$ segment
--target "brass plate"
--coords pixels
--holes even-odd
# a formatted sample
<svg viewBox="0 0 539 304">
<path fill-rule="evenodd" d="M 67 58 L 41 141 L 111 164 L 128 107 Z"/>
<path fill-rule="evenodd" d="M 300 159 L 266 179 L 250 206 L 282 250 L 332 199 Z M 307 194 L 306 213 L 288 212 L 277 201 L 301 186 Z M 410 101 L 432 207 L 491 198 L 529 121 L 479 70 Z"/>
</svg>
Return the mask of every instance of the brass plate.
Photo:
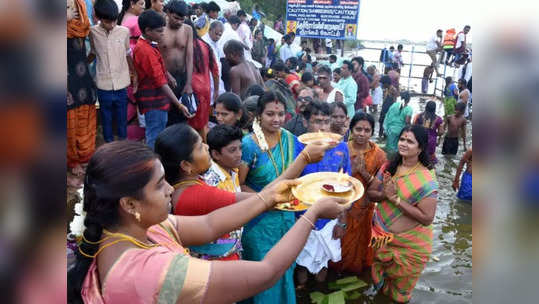
<svg viewBox="0 0 539 304">
<path fill-rule="evenodd" d="M 349 207 L 352 203 L 361 198 L 365 190 L 361 182 L 355 178 L 345 174 L 333 172 L 319 172 L 317 173 L 312 173 L 299 178 L 300 184 L 292 188 L 292 194 L 300 201 L 307 205 L 312 205 L 321 198 L 330 197 L 344 198 L 348 201 L 344 204 Z M 342 181 L 342 179 L 352 182 L 352 190 L 344 193 L 331 193 L 323 190 L 321 185 L 331 182 L 337 182 Z"/>
<path fill-rule="evenodd" d="M 309 144 L 309 143 L 318 141 L 328 143 L 338 143 L 342 140 L 342 136 L 338 134 L 334 133 L 326 132 L 312 132 L 310 133 L 306 133 L 302 135 L 299 136 L 298 139 L 301 143 L 305 144 Z"/>
</svg>

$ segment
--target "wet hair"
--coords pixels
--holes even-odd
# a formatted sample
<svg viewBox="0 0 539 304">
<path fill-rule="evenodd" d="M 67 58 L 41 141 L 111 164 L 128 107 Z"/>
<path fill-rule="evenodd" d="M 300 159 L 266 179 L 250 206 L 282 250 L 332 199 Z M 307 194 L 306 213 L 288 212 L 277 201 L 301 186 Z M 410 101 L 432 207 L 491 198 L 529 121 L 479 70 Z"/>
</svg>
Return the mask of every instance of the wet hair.
<svg viewBox="0 0 539 304">
<path fill-rule="evenodd" d="M 226 54 L 228 53 L 234 55 L 241 55 L 242 58 L 244 55 L 244 49 L 243 45 L 240 41 L 232 39 L 226 42 L 223 48 L 224 53 Z"/>
<path fill-rule="evenodd" d="M 330 77 L 332 74 L 331 69 L 326 65 L 320 65 L 318 68 L 318 72 L 319 74 L 322 73 L 328 74 Z"/>
<path fill-rule="evenodd" d="M 220 104 L 224 106 L 226 110 L 231 111 L 237 114 L 241 111 L 242 115 L 240 119 L 236 124 L 237 128 L 238 127 L 242 128 L 248 119 L 244 110 L 242 104 L 240 97 L 236 94 L 231 92 L 225 92 L 219 96 L 215 102 L 215 105 Z"/>
<path fill-rule="evenodd" d="M 330 110 L 332 115 L 336 110 L 338 108 L 342 109 L 344 113 L 347 117 L 348 113 L 348 111 L 345 104 L 342 102 L 334 102 L 330 104 Z"/>
<path fill-rule="evenodd" d="M 359 64 L 359 66 L 363 68 L 364 64 L 364 60 L 363 57 L 359 56 L 352 58 L 351 62 L 352 60 L 352 62 L 355 61 Z"/>
<path fill-rule="evenodd" d="M 314 77 L 312 73 L 310 72 L 307 72 L 303 73 L 301 78 L 301 82 L 306 83 L 309 81 L 314 81 Z"/>
<path fill-rule="evenodd" d="M 331 112 L 329 104 L 327 102 L 323 102 L 316 100 L 310 101 L 303 113 L 303 115 L 308 121 L 312 115 L 321 115 L 330 116 Z"/>
<path fill-rule="evenodd" d="M 436 108 L 436 102 L 435 102 L 431 100 L 429 101 L 428 101 L 425 107 L 424 118 L 425 122 L 428 121 L 429 121 L 429 128 L 431 128 L 436 119 L 436 112 L 435 114 Z"/>
<path fill-rule="evenodd" d="M 427 131 L 423 126 L 417 125 L 408 125 L 403 128 L 399 135 L 399 140 L 404 132 L 412 132 L 421 150 L 421 152 L 418 157 L 420 163 L 428 169 L 433 169 L 433 166 L 428 155 L 427 151 L 428 139 L 428 135 Z M 386 169 L 393 177 L 395 175 L 398 167 L 402 162 L 402 157 L 400 153 L 396 153 Z"/>
<path fill-rule="evenodd" d="M 147 29 L 153 30 L 159 28 L 166 26 L 166 22 L 164 17 L 162 15 L 157 12 L 153 10 L 145 10 L 138 18 L 138 24 L 141 31 L 144 35 Z"/>
<path fill-rule="evenodd" d="M 184 1 L 180 0 L 174 0 L 167 2 L 167 3 L 164 7 L 164 12 L 178 15 L 179 16 L 188 16 L 189 14 L 189 8 L 187 4 Z"/>
<path fill-rule="evenodd" d="M 335 60 L 336 61 L 337 60 L 337 56 L 333 54 L 331 54 L 330 56 L 329 54 L 329 59 Z"/>
<path fill-rule="evenodd" d="M 67 291 L 68 303 L 83 303 L 81 295 L 81 287 L 93 259 L 86 257 L 79 252 L 80 250 L 88 255 L 95 255 L 100 245 L 96 243 L 101 239 L 103 229 L 109 229 L 119 224 L 120 219 L 119 210 L 121 197 L 131 197 L 137 199 L 143 199 L 143 189 L 151 179 L 154 172 L 154 162 L 158 157 L 149 147 L 139 142 L 131 141 L 115 141 L 103 145 L 97 149 L 88 164 L 84 181 L 83 209 L 86 213 L 84 221 L 85 229 L 83 233 L 84 237 L 79 245 L 79 249 L 76 253 L 76 262 L 72 269 L 68 270 L 67 279 L 68 284 Z"/>
<path fill-rule="evenodd" d="M 95 5 L 94 3 L 95 16 L 99 19 L 112 21 L 116 21 L 118 19 L 119 15 L 119 10 L 117 4 L 112 0 L 96 0 Z"/>
<path fill-rule="evenodd" d="M 252 96 L 256 96 L 254 95 L 261 97 L 264 93 L 264 88 L 260 85 L 256 84 L 252 84 L 254 85 L 249 86 L 245 93 L 245 98 Z"/>
<path fill-rule="evenodd" d="M 224 29 L 224 26 L 222 22 L 218 20 L 216 20 L 212 22 L 211 23 L 209 27 L 209 29 L 210 31 L 215 29 L 218 28 Z"/>
<path fill-rule="evenodd" d="M 213 52 L 213 50 L 211 46 L 207 44 L 207 42 L 200 38 L 194 26 L 189 18 L 186 18 L 184 22 L 187 25 L 191 27 L 193 36 L 193 66 L 195 72 L 200 73 L 204 70 L 203 52 L 199 43 L 206 45 L 208 51 L 209 63 L 209 67 L 211 71 L 216 67 L 217 63 L 215 62 L 215 58 Z"/>
<path fill-rule="evenodd" d="M 236 15 L 239 17 L 247 17 L 247 15 L 245 11 L 243 10 L 239 10 Z"/>
<path fill-rule="evenodd" d="M 359 121 L 366 121 L 370 124 L 371 128 L 371 135 L 375 134 L 374 133 L 375 127 L 375 122 L 374 117 L 370 114 L 366 113 L 362 111 L 358 111 L 353 117 L 350 123 L 350 127 L 349 128 L 351 133 L 352 130 L 356 125 Z"/>
<path fill-rule="evenodd" d="M 462 85 L 466 87 L 467 83 L 466 79 L 462 78 L 457 81 L 462 84 L 464 84 Z"/>
<path fill-rule="evenodd" d="M 155 143 L 155 152 L 160 156 L 165 172 L 165 178 L 170 184 L 174 184 L 182 177 L 180 165 L 182 161 L 192 161 L 192 156 L 194 148 L 200 137 L 196 131 L 188 125 L 184 123 L 179 123 L 168 127 L 161 132 L 158 136 Z"/>
<path fill-rule="evenodd" d="M 352 72 L 353 72 L 353 65 L 351 61 L 347 60 L 345 60 L 344 62 L 343 60 L 342 66 L 345 66 L 346 65 L 349 71 Z"/>
<path fill-rule="evenodd" d="M 228 19 L 228 22 L 231 24 L 241 24 L 241 21 L 239 17 L 235 15 L 231 15 Z"/>
<path fill-rule="evenodd" d="M 455 111 L 460 111 L 458 112 L 464 113 L 466 108 L 466 104 L 462 102 L 460 102 L 455 105 Z"/>
<path fill-rule="evenodd" d="M 267 104 L 273 102 L 277 102 L 283 105 L 285 112 L 287 108 L 285 101 L 277 97 L 277 94 L 272 90 L 268 90 L 264 92 L 264 94 L 258 99 L 256 115 L 261 116 L 264 111 Z"/>
<path fill-rule="evenodd" d="M 212 11 L 218 12 L 221 11 L 221 10 L 219 6 L 216 2 L 212 1 L 207 4 L 207 11 L 208 13 Z"/>
<path fill-rule="evenodd" d="M 214 150 L 221 153 L 222 149 L 227 146 L 232 142 L 237 140 L 241 141 L 243 137 L 243 133 L 241 129 L 235 126 L 223 125 L 217 125 L 210 130 L 207 135 L 207 143 L 209 147 L 210 155 L 212 150 Z"/>
<path fill-rule="evenodd" d="M 137 0 L 122 0 L 122 8 L 117 19 L 117 24 L 120 25 L 121 25 L 124 16 L 128 9 L 130 8 L 131 4 L 135 4 L 139 1 Z M 144 30 L 143 32 L 141 28 L 142 33 L 144 33 Z"/>
</svg>

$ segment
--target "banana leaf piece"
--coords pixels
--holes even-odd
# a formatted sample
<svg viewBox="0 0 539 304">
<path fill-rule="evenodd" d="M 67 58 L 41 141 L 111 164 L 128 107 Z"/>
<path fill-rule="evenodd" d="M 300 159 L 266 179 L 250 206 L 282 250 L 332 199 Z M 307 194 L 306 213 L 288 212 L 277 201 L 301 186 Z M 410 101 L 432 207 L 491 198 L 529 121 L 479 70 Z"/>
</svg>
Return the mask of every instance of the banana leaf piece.
<svg viewBox="0 0 539 304">
<path fill-rule="evenodd" d="M 349 300 L 355 300 L 360 298 L 361 297 L 361 293 L 357 291 L 355 291 L 345 294 L 347 295 L 346 299 Z"/>
<path fill-rule="evenodd" d="M 338 291 L 336 292 L 330 293 L 328 296 L 328 304 L 345 304 L 345 295 L 343 291 Z"/>
<path fill-rule="evenodd" d="M 360 281 L 344 286 L 341 290 L 344 292 L 352 291 L 366 286 L 368 285 L 364 282 L 360 280 Z"/>
<path fill-rule="evenodd" d="M 344 278 L 335 281 L 336 284 L 341 285 L 346 285 L 352 283 L 358 282 L 359 280 L 360 279 L 356 276 L 352 276 Z"/>
<path fill-rule="evenodd" d="M 323 303 L 325 298 L 327 298 L 327 295 L 323 293 L 316 291 L 309 294 L 311 301 L 311 303 L 317 304 L 321 304 Z"/>
</svg>

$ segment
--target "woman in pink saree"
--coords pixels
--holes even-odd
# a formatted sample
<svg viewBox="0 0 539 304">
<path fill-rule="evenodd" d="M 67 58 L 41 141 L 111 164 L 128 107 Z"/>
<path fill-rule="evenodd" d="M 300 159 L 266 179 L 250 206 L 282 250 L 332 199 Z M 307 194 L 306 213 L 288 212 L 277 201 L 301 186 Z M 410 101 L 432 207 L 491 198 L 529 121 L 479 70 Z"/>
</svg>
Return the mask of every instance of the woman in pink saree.
<svg viewBox="0 0 539 304">
<path fill-rule="evenodd" d="M 308 210 L 273 248 L 262 261 L 206 261 L 191 257 L 184 248 L 211 242 L 228 232 L 245 224 L 256 216 L 280 203 L 291 200 L 290 187 L 298 183 L 290 180 L 277 183 L 246 199 L 202 216 L 175 216 L 169 214 L 173 189 L 166 181 L 163 166 L 155 153 L 148 147 L 139 142 L 127 141 L 116 141 L 101 146 L 90 159 L 85 178 L 83 207 L 74 211 L 85 221 L 75 221 L 69 226 L 73 234 L 80 233 L 75 263 L 68 272 L 68 303 L 232 303 L 259 293 L 275 284 L 293 262 L 303 247 L 315 221 L 319 218 L 334 218 L 345 211 L 338 199 L 322 199 Z M 183 163 L 176 165 L 184 167 L 189 165 Z"/>
</svg>

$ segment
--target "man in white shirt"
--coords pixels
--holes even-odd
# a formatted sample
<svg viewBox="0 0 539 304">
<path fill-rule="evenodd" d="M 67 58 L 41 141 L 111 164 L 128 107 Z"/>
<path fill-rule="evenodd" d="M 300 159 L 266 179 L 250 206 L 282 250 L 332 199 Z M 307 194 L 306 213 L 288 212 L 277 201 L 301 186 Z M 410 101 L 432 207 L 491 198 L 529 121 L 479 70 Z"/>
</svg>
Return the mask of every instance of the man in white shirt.
<svg viewBox="0 0 539 304">
<path fill-rule="evenodd" d="M 466 25 L 463 30 L 457 34 L 455 47 L 453 53 L 454 51 L 455 56 L 452 62 L 450 63 L 457 63 L 466 51 L 467 44 L 466 41 L 467 35 L 469 32 L 471 28 L 469 25 Z"/>
<path fill-rule="evenodd" d="M 210 24 L 209 31 L 202 38 L 212 49 L 214 55 L 218 66 L 219 74 L 219 95 L 225 92 L 225 89 L 223 81 L 221 77 L 222 75 L 222 65 L 220 59 L 225 57 L 221 47 L 219 49 L 219 41 L 223 33 L 224 29 L 224 25 L 219 21 L 214 21 Z M 214 98 L 212 94 L 211 98 L 210 105 L 214 105 Z M 210 81 L 211 89 L 213 93 L 213 81 Z"/>
<path fill-rule="evenodd" d="M 280 57 L 283 62 L 286 62 L 287 59 L 294 56 L 291 46 L 292 42 L 292 40 L 291 36 L 287 34 L 283 36 L 285 43 L 280 49 Z"/>
<path fill-rule="evenodd" d="M 432 60 L 432 64 L 434 64 L 436 75 L 439 76 L 438 66 L 437 59 L 437 53 L 441 51 L 442 51 L 442 45 L 441 41 L 443 32 L 441 29 L 438 29 L 435 36 L 432 36 L 427 43 L 426 48 L 426 52 Z"/>
</svg>

